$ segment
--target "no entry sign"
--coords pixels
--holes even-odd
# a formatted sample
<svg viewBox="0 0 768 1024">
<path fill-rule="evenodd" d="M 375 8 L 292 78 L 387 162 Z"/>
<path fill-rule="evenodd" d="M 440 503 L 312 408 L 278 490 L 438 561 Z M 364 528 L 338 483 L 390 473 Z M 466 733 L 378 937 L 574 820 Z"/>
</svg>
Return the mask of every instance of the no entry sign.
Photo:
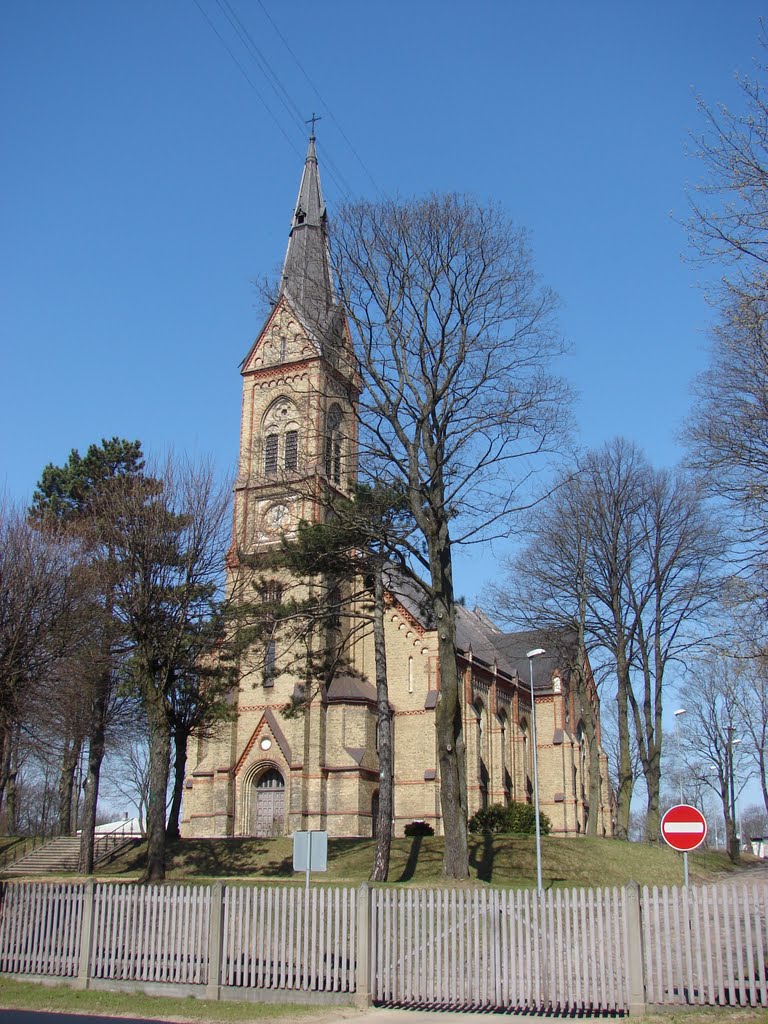
<svg viewBox="0 0 768 1024">
<path fill-rule="evenodd" d="M 665 841 L 674 849 L 681 852 L 687 852 L 695 849 L 703 843 L 707 832 L 707 825 L 703 814 L 695 807 L 684 804 L 672 806 L 664 815 L 661 822 L 661 834 Z"/>
</svg>

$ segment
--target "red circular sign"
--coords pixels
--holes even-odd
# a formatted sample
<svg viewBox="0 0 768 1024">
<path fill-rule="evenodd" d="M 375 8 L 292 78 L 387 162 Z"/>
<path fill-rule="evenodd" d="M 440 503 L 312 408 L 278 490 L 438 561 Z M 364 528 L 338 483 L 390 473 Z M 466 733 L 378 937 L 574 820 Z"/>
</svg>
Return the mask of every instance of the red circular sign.
<svg viewBox="0 0 768 1024">
<path fill-rule="evenodd" d="M 695 807 L 685 804 L 672 806 L 664 815 L 661 822 L 661 834 L 665 841 L 675 850 L 684 852 L 694 850 L 704 842 L 707 832 L 707 823 L 702 813 Z"/>
</svg>

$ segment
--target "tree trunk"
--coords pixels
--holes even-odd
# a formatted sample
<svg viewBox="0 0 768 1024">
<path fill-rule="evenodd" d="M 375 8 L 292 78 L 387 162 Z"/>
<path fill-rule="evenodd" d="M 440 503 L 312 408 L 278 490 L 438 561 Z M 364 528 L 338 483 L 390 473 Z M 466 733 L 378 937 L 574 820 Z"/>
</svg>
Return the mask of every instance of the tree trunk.
<svg viewBox="0 0 768 1024">
<path fill-rule="evenodd" d="M 374 570 L 374 612 L 373 629 L 377 700 L 378 728 L 379 796 L 376 828 L 376 842 L 373 865 L 370 880 L 384 882 L 388 877 L 392 832 L 393 810 L 393 762 L 392 717 L 389 703 L 384 623 L 384 589 L 381 564 L 377 563 Z"/>
<path fill-rule="evenodd" d="M 450 878 L 461 880 L 468 878 L 467 788 L 461 693 L 456 657 L 454 602 L 450 548 L 447 524 L 441 524 L 437 533 L 428 538 L 431 580 L 434 592 L 433 607 L 438 638 L 438 652 L 440 679 L 440 696 L 436 711 L 436 719 L 444 841 L 443 874 Z"/>
<path fill-rule="evenodd" d="M 145 705 L 149 730 L 150 790 L 147 817 L 148 844 L 147 851 L 147 866 L 141 879 L 143 883 L 162 882 L 165 878 L 166 802 L 170 760 L 170 730 L 161 694 L 150 694 L 145 692 Z"/>
<path fill-rule="evenodd" d="M 661 842 L 660 823 L 660 807 L 659 794 L 661 773 L 659 769 L 657 760 L 654 758 L 649 764 L 645 772 L 648 796 L 645 829 L 645 838 L 647 842 L 656 843 Z"/>
<path fill-rule="evenodd" d="M 105 741 L 108 698 L 111 685 L 111 673 L 108 669 L 97 681 L 91 712 L 91 719 L 89 733 L 89 748 L 79 854 L 79 870 L 81 874 L 92 874 L 94 869 L 96 815 L 100 778 L 100 770 L 105 751 Z"/>
<path fill-rule="evenodd" d="M 578 627 L 576 662 L 572 669 L 572 676 L 575 680 L 576 699 L 587 742 L 588 756 L 588 787 L 589 813 L 586 825 L 586 835 L 596 836 L 600 806 L 600 768 L 595 707 L 592 701 L 585 669 L 587 662 L 583 620 L 585 615 L 582 610 Z"/>
<path fill-rule="evenodd" d="M 68 836 L 73 832 L 73 794 L 75 787 L 75 777 L 79 762 L 82 746 L 82 737 L 65 737 L 58 789 L 59 804 L 58 823 L 59 835 Z"/>
<path fill-rule="evenodd" d="M 619 647 L 616 654 L 617 668 L 617 692 L 619 752 L 617 802 L 617 813 L 615 837 L 621 840 L 629 840 L 629 821 L 634 780 L 631 759 L 628 706 L 628 669 L 624 655 L 623 648 Z"/>
<path fill-rule="evenodd" d="M 166 828 L 166 840 L 176 840 L 180 838 L 180 815 L 183 793 L 183 788 L 185 775 L 189 734 L 185 729 L 177 728 L 173 733 L 174 758 L 174 780 L 172 798 Z"/>
<path fill-rule="evenodd" d="M 12 729 L 4 728 L 0 738 L 0 834 L 11 834 L 10 824 L 6 818 L 6 793 L 11 774 L 12 738 Z"/>
<path fill-rule="evenodd" d="M 12 736 L 10 754 L 10 767 L 6 787 L 5 820 L 8 834 L 16 835 L 18 830 L 18 786 L 20 726 L 16 725 Z"/>
</svg>

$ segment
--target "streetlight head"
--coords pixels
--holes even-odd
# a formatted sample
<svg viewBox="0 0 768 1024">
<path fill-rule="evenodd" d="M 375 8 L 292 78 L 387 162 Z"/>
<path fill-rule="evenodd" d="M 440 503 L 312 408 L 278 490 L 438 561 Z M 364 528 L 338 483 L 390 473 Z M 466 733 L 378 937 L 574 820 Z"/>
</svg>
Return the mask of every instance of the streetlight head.
<svg viewBox="0 0 768 1024">
<path fill-rule="evenodd" d="M 546 653 L 545 649 L 540 648 L 536 648 L 528 652 L 526 656 L 528 659 L 532 659 L 536 657 L 540 656 Z"/>
<path fill-rule="evenodd" d="M 687 713 L 687 709 L 681 708 L 674 711 L 674 715 L 677 717 L 681 716 Z"/>
</svg>

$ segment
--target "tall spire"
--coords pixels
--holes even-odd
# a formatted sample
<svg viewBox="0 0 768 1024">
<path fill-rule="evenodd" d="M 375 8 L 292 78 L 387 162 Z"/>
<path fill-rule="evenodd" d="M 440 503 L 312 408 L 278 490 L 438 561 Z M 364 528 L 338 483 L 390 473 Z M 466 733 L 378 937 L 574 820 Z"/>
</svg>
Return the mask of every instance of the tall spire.
<svg viewBox="0 0 768 1024">
<path fill-rule="evenodd" d="M 284 294 L 306 318 L 311 329 L 320 329 L 325 325 L 328 313 L 334 302 L 334 297 L 328 244 L 326 207 L 323 200 L 316 152 L 313 117 L 312 131 L 293 217 L 280 285 L 280 295 Z"/>
</svg>

